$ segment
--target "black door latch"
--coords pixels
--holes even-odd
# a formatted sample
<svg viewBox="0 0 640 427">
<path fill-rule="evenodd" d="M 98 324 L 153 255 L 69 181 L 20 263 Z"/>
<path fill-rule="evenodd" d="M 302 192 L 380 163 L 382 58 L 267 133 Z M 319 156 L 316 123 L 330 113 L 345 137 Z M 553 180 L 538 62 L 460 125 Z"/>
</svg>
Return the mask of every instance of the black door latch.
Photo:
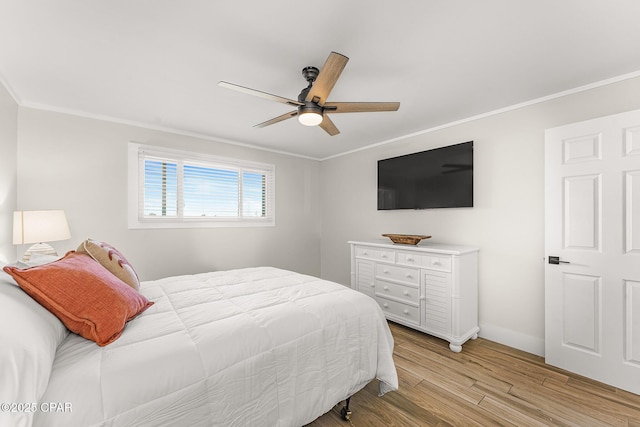
<svg viewBox="0 0 640 427">
<path fill-rule="evenodd" d="M 559 256 L 549 256 L 548 260 L 549 264 L 551 264 L 558 265 L 562 263 L 564 264 L 568 264 L 571 262 L 565 261 L 561 261 Z"/>
</svg>

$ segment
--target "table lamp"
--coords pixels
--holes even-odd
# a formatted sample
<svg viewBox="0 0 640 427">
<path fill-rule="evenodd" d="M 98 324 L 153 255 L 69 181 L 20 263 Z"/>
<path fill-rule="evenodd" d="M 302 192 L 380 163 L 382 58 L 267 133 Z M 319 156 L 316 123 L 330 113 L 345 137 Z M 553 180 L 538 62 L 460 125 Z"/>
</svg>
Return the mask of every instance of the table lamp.
<svg viewBox="0 0 640 427">
<path fill-rule="evenodd" d="M 65 240 L 71 237 L 65 213 L 63 210 L 44 210 L 40 211 L 15 211 L 13 223 L 13 244 L 34 244 L 25 253 L 22 260 L 26 262 L 31 258 L 32 254 L 53 255 L 57 256 L 55 249 L 46 242 Z"/>
</svg>

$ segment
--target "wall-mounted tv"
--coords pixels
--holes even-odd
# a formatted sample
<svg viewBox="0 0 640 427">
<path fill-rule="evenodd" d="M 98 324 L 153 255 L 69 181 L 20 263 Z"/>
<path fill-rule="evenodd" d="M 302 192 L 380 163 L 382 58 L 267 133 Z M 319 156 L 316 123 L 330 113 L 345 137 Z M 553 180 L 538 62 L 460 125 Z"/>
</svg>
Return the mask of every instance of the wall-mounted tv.
<svg viewBox="0 0 640 427">
<path fill-rule="evenodd" d="M 378 161 L 378 210 L 448 208 L 473 207 L 473 141 L 410 154 Z"/>
</svg>

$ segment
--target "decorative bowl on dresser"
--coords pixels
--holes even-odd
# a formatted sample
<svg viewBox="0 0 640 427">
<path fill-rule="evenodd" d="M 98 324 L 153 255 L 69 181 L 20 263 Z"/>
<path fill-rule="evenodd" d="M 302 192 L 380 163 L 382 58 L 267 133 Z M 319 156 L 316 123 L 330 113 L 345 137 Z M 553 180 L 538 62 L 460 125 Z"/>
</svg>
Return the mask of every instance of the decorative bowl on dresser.
<svg viewBox="0 0 640 427">
<path fill-rule="evenodd" d="M 477 272 L 479 247 L 431 243 L 413 246 L 393 244 L 385 241 L 349 241 L 351 248 L 351 287 L 372 297 L 378 302 L 387 319 L 438 337 L 447 340 L 452 351 L 460 352 L 464 343 L 468 340 L 477 338 L 479 330 L 478 322 L 477 293 L 478 276 Z"/>
<path fill-rule="evenodd" d="M 423 235 L 417 235 L 395 234 L 382 234 L 383 237 L 387 237 L 394 243 L 399 244 L 416 245 L 422 240 L 431 238 L 431 236 Z"/>
</svg>

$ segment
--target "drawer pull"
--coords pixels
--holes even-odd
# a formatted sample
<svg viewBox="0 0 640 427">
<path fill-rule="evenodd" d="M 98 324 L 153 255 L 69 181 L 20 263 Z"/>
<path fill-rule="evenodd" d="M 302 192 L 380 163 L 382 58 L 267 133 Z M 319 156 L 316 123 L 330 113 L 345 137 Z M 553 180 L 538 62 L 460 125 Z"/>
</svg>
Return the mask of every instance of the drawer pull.
<svg viewBox="0 0 640 427">
<path fill-rule="evenodd" d="M 384 274 L 389 274 L 389 270 L 385 269 L 383 271 Z"/>
<path fill-rule="evenodd" d="M 408 291 L 404 291 L 403 294 L 405 296 L 409 296 L 409 292 Z"/>
<path fill-rule="evenodd" d="M 407 261 L 409 262 L 413 262 L 415 261 L 414 258 L 410 257 L 407 257 Z"/>
<path fill-rule="evenodd" d="M 389 306 L 387 303 L 383 303 L 383 307 L 386 308 L 390 307 Z"/>
<path fill-rule="evenodd" d="M 388 291 L 389 289 L 389 287 L 388 286 L 384 286 L 383 289 L 383 290 Z"/>
<path fill-rule="evenodd" d="M 368 254 L 368 252 L 367 251 L 363 251 L 363 255 L 367 256 Z"/>
<path fill-rule="evenodd" d="M 403 312 L 405 315 L 409 315 L 409 310 L 405 309 L 404 308 Z"/>
<path fill-rule="evenodd" d="M 441 262 L 439 261 L 432 261 L 432 265 L 436 266 L 440 266 L 441 264 Z"/>
<path fill-rule="evenodd" d="M 407 273 L 406 276 L 406 278 L 412 279 L 414 277 L 409 273 Z"/>
<path fill-rule="evenodd" d="M 370 285 L 372 288 L 375 287 L 375 283 L 372 282 Z"/>
<path fill-rule="evenodd" d="M 387 258 L 387 254 L 385 253 L 383 253 L 381 257 L 383 258 Z"/>
</svg>

